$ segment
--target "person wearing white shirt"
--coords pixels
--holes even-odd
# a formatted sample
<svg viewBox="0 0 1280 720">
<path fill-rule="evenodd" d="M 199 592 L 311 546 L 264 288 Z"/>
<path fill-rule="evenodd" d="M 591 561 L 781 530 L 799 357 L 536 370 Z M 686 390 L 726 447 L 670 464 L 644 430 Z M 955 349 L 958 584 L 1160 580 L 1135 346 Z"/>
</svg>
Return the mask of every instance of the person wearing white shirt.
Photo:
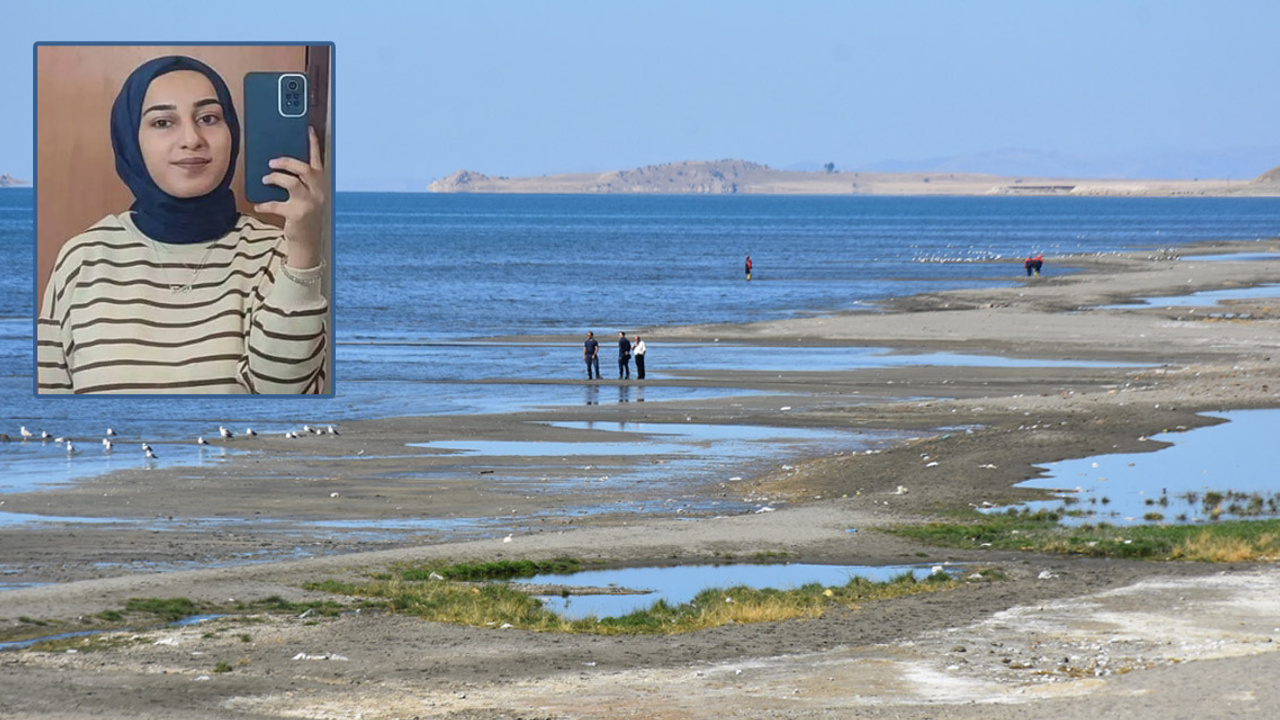
<svg viewBox="0 0 1280 720">
<path fill-rule="evenodd" d="M 634 356 L 637 369 L 637 379 L 645 379 L 645 355 L 647 348 L 640 335 L 636 335 L 632 350 Z"/>
</svg>

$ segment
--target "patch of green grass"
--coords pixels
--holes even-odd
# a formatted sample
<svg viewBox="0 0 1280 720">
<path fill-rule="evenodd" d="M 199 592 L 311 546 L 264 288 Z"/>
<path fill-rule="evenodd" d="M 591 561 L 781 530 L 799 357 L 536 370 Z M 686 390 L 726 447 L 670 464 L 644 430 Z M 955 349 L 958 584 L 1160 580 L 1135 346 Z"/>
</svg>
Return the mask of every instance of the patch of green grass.
<svg viewBox="0 0 1280 720">
<path fill-rule="evenodd" d="M 1233 562 L 1249 560 L 1272 560 L 1280 558 L 1280 520 L 1261 520 L 1222 522 L 1209 525 L 1181 525 L 1118 527 L 1103 523 L 1073 527 L 1059 526 L 1054 514 L 1023 514 L 989 515 L 977 513 L 968 522 L 936 523 L 891 528 L 891 533 L 936 545 L 961 548 L 990 547 L 994 549 L 1051 552 L 1099 557 L 1143 558 L 1160 560 L 1187 559 Z"/>
<path fill-rule="evenodd" d="M 409 581 L 428 580 L 433 573 L 447 580 L 468 581 L 502 580 L 546 574 L 566 574 L 579 571 L 583 564 L 578 560 L 571 558 L 558 558 L 547 561 L 515 561 L 507 560 L 482 563 L 460 563 L 444 566 L 419 565 L 398 567 L 392 577 L 383 576 L 387 581 L 395 577 Z"/>
<path fill-rule="evenodd" d="M 261 618 L 248 617 L 248 614 L 284 614 L 300 615 L 311 609 L 316 617 L 333 616 L 350 609 L 349 605 L 329 600 L 317 600 L 296 602 L 288 601 L 278 596 L 272 596 L 259 600 L 221 605 L 182 598 L 131 598 L 121 609 L 106 610 L 81 618 L 78 629 L 95 630 L 106 632 L 132 627 L 153 627 L 158 623 L 170 623 L 197 615 L 225 615 L 224 621 L 241 625 L 262 622 Z M 24 617 L 18 619 L 26 625 L 0 630 L 0 641 L 20 641 L 53 634 L 52 630 L 64 624 L 57 621 Z M 82 649 L 81 643 L 90 643 L 87 649 L 104 649 L 97 645 L 100 641 L 74 638 L 38 643 L 31 650 L 48 651 L 50 647 L 64 650 L 69 648 Z M 219 637 L 219 631 L 211 630 L 201 634 L 206 639 Z M 239 635 L 242 642 L 252 642 L 248 633 Z M 379 604 L 370 602 L 363 607 Z"/>
<path fill-rule="evenodd" d="M 213 669 L 213 673 L 227 673 L 232 671 L 233 667 L 228 663 L 224 661 L 219 661 Z"/>
<path fill-rule="evenodd" d="M 198 603 L 187 598 L 177 598 L 130 598 L 125 605 L 125 612 L 130 613 L 154 615 L 166 621 L 172 622 L 199 614 L 213 613 L 218 608 L 210 603 Z"/>
<path fill-rule="evenodd" d="M 273 595 L 256 601 L 237 604 L 236 610 L 241 611 L 272 613 L 282 613 L 300 615 L 308 611 L 316 615 L 333 617 L 349 609 L 346 605 L 332 601 L 311 600 L 305 601 L 289 601 L 277 595 Z"/>
</svg>

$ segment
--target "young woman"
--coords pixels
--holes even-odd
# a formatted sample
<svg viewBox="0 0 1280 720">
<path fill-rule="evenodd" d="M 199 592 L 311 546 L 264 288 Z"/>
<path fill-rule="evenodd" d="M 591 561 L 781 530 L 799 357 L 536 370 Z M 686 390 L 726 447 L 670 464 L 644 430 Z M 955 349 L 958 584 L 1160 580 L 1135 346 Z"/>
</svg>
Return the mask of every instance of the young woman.
<svg viewBox="0 0 1280 720">
<path fill-rule="evenodd" d="M 290 158 L 273 159 L 268 177 L 246 179 L 285 187 L 289 200 L 256 205 L 254 211 L 284 217 L 283 230 L 239 213 L 230 187 L 240 144 L 240 124 L 225 83 L 213 69 L 191 57 L 171 56 L 149 60 L 131 73 L 113 104 L 110 125 L 116 170 L 136 199 L 128 212 L 107 216 L 62 246 L 45 293 L 38 322 L 38 393 L 319 393 L 324 388 L 328 303 L 320 291 L 323 267 L 319 248 L 328 192 L 315 131 L 311 131 L 310 163 Z"/>
</svg>

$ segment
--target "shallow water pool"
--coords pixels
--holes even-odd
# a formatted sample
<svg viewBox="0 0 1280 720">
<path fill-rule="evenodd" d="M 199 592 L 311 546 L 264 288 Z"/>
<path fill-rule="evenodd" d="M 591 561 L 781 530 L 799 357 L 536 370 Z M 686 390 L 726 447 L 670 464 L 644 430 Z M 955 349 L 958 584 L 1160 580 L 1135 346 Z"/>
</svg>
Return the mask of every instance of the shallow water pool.
<svg viewBox="0 0 1280 720">
<path fill-rule="evenodd" d="M 705 589 L 744 586 L 755 588 L 791 589 L 814 583 L 826 586 L 841 586 L 858 576 L 877 582 L 884 582 L 909 572 L 921 580 L 933 573 L 932 566 L 911 565 L 901 566 L 850 566 L 789 563 L 785 564 L 744 564 L 630 568 L 580 572 L 567 575 L 543 574 L 521 582 L 589 587 L 612 587 L 649 591 L 642 594 L 552 596 L 541 596 L 544 607 L 570 619 L 616 617 L 647 608 L 660 600 L 674 605 L 688 602 Z M 955 570 L 949 563 L 946 569 Z"/>
<path fill-rule="evenodd" d="M 1228 420 L 1221 424 L 1188 431 L 1163 433 L 1150 438 L 1174 444 L 1154 452 L 1103 455 L 1046 465 L 1049 475 L 1022 483 L 1022 487 L 1058 489 L 1060 500 L 1027 503 L 1029 510 L 1065 510 L 1078 516 L 1064 517 L 1064 524 L 1107 522 L 1113 524 L 1138 524 L 1146 522 L 1185 523 L 1206 522 L 1215 518 L 1280 517 L 1280 474 L 1269 452 L 1280 424 L 1280 410 L 1244 410 L 1210 415 Z"/>
</svg>

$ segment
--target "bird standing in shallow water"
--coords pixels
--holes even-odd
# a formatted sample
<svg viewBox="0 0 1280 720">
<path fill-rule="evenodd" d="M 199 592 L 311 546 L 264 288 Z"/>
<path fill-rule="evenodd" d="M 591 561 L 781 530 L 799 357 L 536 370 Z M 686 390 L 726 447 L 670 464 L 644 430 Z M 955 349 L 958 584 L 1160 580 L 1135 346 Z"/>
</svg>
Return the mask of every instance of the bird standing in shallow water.
<svg viewBox="0 0 1280 720">
<path fill-rule="evenodd" d="M 208 442 L 201 436 L 197 438 L 197 444 L 203 446 L 207 446 Z"/>
<path fill-rule="evenodd" d="M 112 441 L 108 438 L 103 438 L 102 441 L 104 452 L 110 453 L 113 449 L 113 445 Z"/>
<path fill-rule="evenodd" d="M 149 446 L 145 446 L 145 453 L 146 459 L 151 460 L 155 460 L 159 458 L 152 450 Z"/>
<path fill-rule="evenodd" d="M 231 439 L 234 434 L 223 426 L 219 426 L 219 431 L 222 438 L 227 439 Z"/>
</svg>

